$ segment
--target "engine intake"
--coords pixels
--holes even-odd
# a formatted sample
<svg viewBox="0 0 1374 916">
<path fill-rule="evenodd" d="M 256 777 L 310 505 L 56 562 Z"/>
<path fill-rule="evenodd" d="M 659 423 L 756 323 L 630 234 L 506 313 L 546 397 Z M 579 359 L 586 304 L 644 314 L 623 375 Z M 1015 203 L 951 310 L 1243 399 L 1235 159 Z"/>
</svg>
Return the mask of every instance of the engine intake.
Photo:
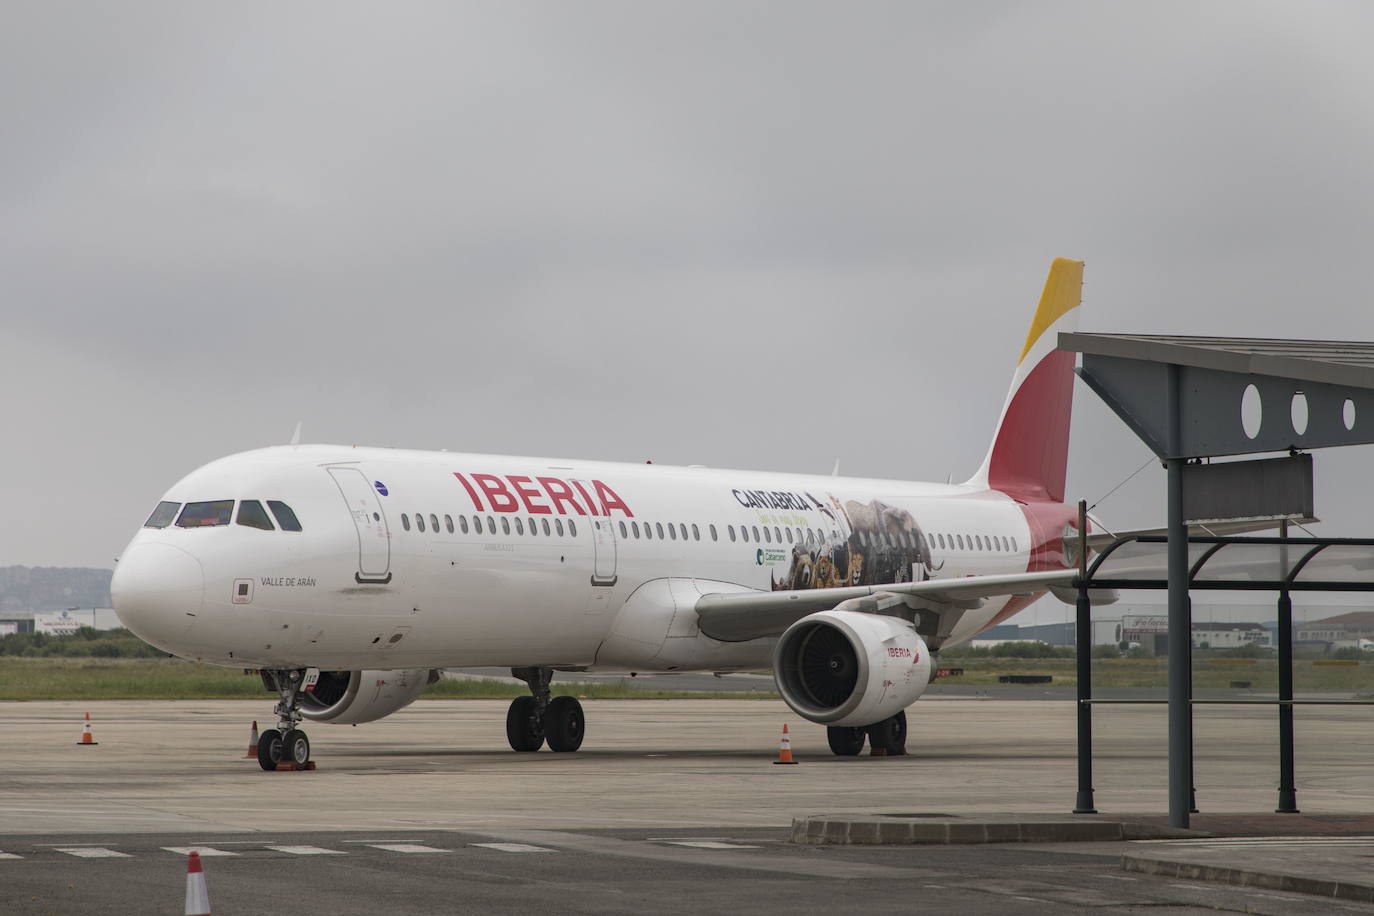
<svg viewBox="0 0 1374 916">
<path fill-rule="evenodd" d="M 395 670 L 322 671 L 313 691 L 303 694 L 300 709 L 302 716 L 308 720 L 336 724 L 356 724 L 379 719 L 411 704 L 428 684 L 438 679 L 438 672 L 427 669 L 399 669 Z"/>
<path fill-rule="evenodd" d="M 788 706 L 808 720 L 830 726 L 864 726 L 879 722 L 911 704 L 923 693 L 930 680 L 930 660 L 927 646 L 911 624 L 898 618 L 856 612 L 831 610 L 809 615 L 790 626 L 779 639 L 774 652 L 774 676 L 778 689 Z"/>
</svg>

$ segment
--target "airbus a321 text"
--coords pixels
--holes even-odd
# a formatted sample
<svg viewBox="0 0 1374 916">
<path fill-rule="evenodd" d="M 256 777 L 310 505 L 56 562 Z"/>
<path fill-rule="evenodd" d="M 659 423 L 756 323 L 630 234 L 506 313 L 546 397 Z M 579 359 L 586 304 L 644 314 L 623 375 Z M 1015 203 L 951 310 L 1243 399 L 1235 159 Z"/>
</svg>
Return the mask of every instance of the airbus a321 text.
<svg viewBox="0 0 1374 916">
<path fill-rule="evenodd" d="M 116 614 L 135 634 L 170 653 L 208 663 L 260 670 L 266 687 L 279 693 L 278 726 L 262 733 L 257 755 L 264 769 L 311 758 L 301 720 L 347 725 L 375 720 L 405 707 L 446 668 L 508 666 L 532 691 L 511 703 L 505 729 L 514 751 L 577 751 L 586 721 L 576 697 L 550 695 L 554 672 L 772 670 L 782 698 L 802 717 L 825 726 L 835 754 L 857 755 L 865 745 L 899 754 L 906 744 L 906 710 L 932 680 L 932 653 L 975 636 L 1073 577 L 1076 510 L 1064 501 L 1074 356 L 1056 349 L 1057 331 L 1072 329 L 1080 301 L 1083 263 L 1059 258 L 1053 263 L 986 459 L 967 483 L 945 484 L 538 458 L 313 445 L 268 448 L 225 457 L 196 470 L 170 488 L 120 557 L 111 587 Z"/>
</svg>

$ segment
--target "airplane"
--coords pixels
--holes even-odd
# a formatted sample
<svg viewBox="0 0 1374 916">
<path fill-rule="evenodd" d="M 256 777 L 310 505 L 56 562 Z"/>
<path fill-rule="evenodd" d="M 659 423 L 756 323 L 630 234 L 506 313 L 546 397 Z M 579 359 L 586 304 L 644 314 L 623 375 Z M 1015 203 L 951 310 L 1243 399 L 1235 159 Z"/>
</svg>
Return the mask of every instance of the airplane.
<svg viewBox="0 0 1374 916">
<path fill-rule="evenodd" d="M 1082 261 L 1053 260 L 986 457 L 972 478 L 957 484 L 462 453 L 294 444 L 233 454 L 191 472 L 168 490 L 120 557 L 110 588 L 117 616 L 130 630 L 151 644 L 188 660 L 258 670 L 267 689 L 278 694 L 277 725 L 262 732 L 256 752 L 263 769 L 311 761 L 303 721 L 345 725 L 377 720 L 410 704 L 447 669 L 504 667 L 530 687 L 509 706 L 505 730 L 513 751 L 576 752 L 586 736 L 585 714 L 576 697 L 552 694 L 555 672 L 730 672 L 771 669 L 781 698 L 800 716 L 825 727 L 834 754 L 905 753 L 907 709 L 932 682 L 934 655 L 1005 620 L 1051 590 L 1061 595 L 1076 574 L 1077 510 L 1064 500 L 1075 355 L 1056 349 L 1057 332 L 1074 329 L 1081 300 Z"/>
</svg>

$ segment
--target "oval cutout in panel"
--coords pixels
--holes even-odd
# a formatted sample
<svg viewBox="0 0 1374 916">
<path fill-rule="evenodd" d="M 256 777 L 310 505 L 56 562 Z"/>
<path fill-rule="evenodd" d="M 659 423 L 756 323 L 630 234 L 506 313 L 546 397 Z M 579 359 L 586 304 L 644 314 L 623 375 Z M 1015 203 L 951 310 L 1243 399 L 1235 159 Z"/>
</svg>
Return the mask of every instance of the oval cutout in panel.
<svg viewBox="0 0 1374 916">
<path fill-rule="evenodd" d="M 1300 436 L 1305 433 L 1309 422 L 1309 409 L 1308 402 L 1304 393 L 1300 391 L 1294 394 L 1291 401 L 1290 410 L 1291 421 L 1294 432 Z"/>
<path fill-rule="evenodd" d="M 1342 410 L 1342 418 L 1344 425 L 1347 430 L 1353 430 L 1356 422 L 1356 407 L 1352 399 L 1345 399 Z"/>
<path fill-rule="evenodd" d="M 1255 439 L 1261 430 L 1263 418 L 1263 409 L 1261 396 L 1255 384 L 1248 384 L 1241 399 L 1240 414 L 1243 432 L 1250 439 Z"/>
</svg>

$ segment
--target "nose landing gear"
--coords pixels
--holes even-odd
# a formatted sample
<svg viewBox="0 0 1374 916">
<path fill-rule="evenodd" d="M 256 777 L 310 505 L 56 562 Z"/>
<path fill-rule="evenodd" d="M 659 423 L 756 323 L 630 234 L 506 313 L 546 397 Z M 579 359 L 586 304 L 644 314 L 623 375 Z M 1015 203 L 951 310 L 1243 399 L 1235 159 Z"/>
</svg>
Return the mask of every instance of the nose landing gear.
<svg viewBox="0 0 1374 916">
<path fill-rule="evenodd" d="M 310 764 L 310 745 L 306 734 L 297 727 L 302 718 L 300 711 L 300 693 L 305 671 L 298 669 L 263 669 L 261 674 L 265 687 L 278 692 L 281 698 L 273 711 L 279 716 L 278 727 L 265 730 L 260 734 L 257 749 L 258 762 L 263 770 L 276 771 L 280 764 L 290 764 L 293 769 L 313 768 Z"/>
<path fill-rule="evenodd" d="M 585 718 L 580 702 L 573 696 L 560 696 L 550 699 L 550 684 L 553 672 L 551 668 L 535 667 L 512 668 L 512 675 L 524 681 L 529 685 L 532 695 L 519 697 L 512 702 L 508 711 L 506 727 L 508 741 L 513 750 L 520 752 L 537 752 L 546 741 L 550 749 L 556 752 L 572 752 L 578 750 L 585 734 Z"/>
</svg>

